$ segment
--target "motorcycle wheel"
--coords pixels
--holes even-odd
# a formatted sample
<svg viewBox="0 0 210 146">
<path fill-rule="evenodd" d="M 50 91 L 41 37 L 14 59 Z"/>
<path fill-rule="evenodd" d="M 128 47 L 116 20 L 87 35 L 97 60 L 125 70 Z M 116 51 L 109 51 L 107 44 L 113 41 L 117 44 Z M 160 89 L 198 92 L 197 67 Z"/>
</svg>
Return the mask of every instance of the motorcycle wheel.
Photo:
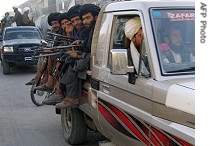
<svg viewBox="0 0 210 146">
<path fill-rule="evenodd" d="M 49 94 L 49 93 L 45 91 L 35 90 L 33 89 L 38 85 L 34 84 L 36 85 L 32 85 L 30 94 L 32 102 L 36 105 L 39 106 L 43 105 L 43 103 L 42 103 L 44 100 Z"/>
</svg>

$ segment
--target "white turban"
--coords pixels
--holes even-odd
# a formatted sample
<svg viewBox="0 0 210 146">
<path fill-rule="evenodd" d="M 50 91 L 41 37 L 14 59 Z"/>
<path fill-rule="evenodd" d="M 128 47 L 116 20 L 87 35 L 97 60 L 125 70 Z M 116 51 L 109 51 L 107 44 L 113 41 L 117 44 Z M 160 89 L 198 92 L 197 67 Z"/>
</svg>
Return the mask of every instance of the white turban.
<svg viewBox="0 0 210 146">
<path fill-rule="evenodd" d="M 13 5 L 12 8 L 14 9 L 18 9 L 18 6 L 17 5 Z"/>
<path fill-rule="evenodd" d="M 131 40 L 141 27 L 141 24 L 140 17 L 136 17 L 132 18 L 125 23 L 125 33 L 126 37 L 130 39 Z"/>
<path fill-rule="evenodd" d="M 25 7 L 23 10 L 23 13 L 31 9 L 29 7 Z"/>
</svg>

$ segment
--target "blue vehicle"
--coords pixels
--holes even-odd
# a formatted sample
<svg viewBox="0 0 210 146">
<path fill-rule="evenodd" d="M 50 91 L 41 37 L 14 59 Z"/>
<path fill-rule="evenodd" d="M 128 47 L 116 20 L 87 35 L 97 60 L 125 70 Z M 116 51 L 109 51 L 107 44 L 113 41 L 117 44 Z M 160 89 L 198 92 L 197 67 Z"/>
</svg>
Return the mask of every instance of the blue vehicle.
<svg viewBox="0 0 210 146">
<path fill-rule="evenodd" d="M 44 40 L 42 35 L 38 27 L 30 26 L 20 26 L 16 27 L 6 27 L 2 33 L 2 37 L 0 40 L 0 51 L 1 57 L 0 55 L 1 64 L 3 68 L 3 73 L 6 75 L 10 73 L 10 67 L 14 66 L 15 65 L 36 65 L 38 60 L 36 60 L 32 59 L 32 55 L 34 54 L 34 50 L 36 46 L 40 46 L 41 44 Z"/>
</svg>

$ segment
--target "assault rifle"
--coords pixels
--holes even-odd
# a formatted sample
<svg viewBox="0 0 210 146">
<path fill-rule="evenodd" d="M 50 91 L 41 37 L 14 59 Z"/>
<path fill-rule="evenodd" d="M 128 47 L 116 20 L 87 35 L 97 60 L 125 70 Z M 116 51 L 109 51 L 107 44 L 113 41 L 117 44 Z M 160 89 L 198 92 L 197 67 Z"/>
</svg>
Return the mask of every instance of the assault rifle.
<svg viewBox="0 0 210 146">
<path fill-rule="evenodd" d="M 49 35 L 53 36 L 53 39 L 46 38 L 46 41 L 56 43 L 54 42 L 62 43 L 69 42 L 73 42 L 74 40 L 74 39 L 63 35 L 50 32 L 47 32 L 47 35 L 51 36 Z"/>
<path fill-rule="evenodd" d="M 73 48 L 75 48 L 77 50 L 78 54 L 81 54 L 81 52 L 79 49 L 78 51 L 78 47 L 82 45 L 68 45 L 66 46 L 58 46 L 50 48 L 46 48 L 36 49 L 35 51 L 35 55 L 31 58 L 37 58 L 50 56 L 57 55 L 64 53 L 68 53 L 70 49 L 71 50 Z M 50 52 L 45 50 L 51 50 L 51 52 Z M 37 55 L 37 54 L 41 54 L 42 55 Z"/>
</svg>

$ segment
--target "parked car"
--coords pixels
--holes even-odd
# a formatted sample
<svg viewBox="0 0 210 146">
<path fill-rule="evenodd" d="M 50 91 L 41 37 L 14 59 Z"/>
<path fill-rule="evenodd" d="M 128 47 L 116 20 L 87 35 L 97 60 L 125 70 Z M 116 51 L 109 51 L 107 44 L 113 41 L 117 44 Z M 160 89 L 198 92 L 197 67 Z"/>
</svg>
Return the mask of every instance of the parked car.
<svg viewBox="0 0 210 146">
<path fill-rule="evenodd" d="M 10 67 L 14 66 L 15 65 L 35 65 L 37 64 L 37 60 L 32 59 L 32 55 L 34 54 L 34 50 L 36 46 L 40 46 L 44 40 L 44 39 L 38 27 L 30 26 L 19 26 L 17 27 L 9 27 L 5 28 L 2 34 L 2 38 L 0 40 L 0 56 L 1 64 L 3 68 L 3 74 L 5 74 L 5 75 L 10 73 Z"/>
</svg>

